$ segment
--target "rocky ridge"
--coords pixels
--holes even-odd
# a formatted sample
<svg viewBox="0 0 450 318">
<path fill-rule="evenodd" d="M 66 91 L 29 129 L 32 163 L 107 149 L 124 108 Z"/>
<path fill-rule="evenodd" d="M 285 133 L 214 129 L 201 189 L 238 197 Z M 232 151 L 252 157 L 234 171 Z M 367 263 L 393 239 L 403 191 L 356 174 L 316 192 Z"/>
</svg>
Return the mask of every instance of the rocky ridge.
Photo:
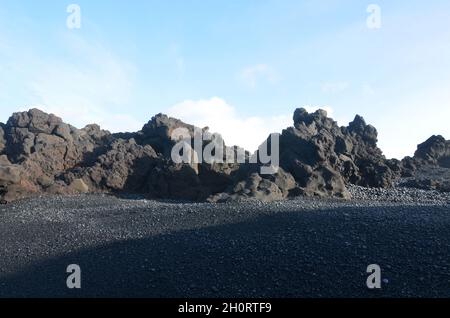
<svg viewBox="0 0 450 318">
<path fill-rule="evenodd" d="M 181 127 L 187 134 L 187 141 L 194 150 L 194 139 L 199 132 L 208 137 L 202 139 L 200 147 L 204 150 L 219 139 L 206 128 L 200 129 L 162 114 L 155 115 L 139 132 L 112 134 L 96 125 L 91 125 L 78 129 L 64 122 L 58 117 L 35 109 L 13 114 L 6 124 L 0 124 L 0 195 L 5 202 L 43 194 L 110 193 L 119 195 L 128 194 L 139 194 L 149 198 L 220 202 L 246 200 L 273 201 L 298 196 L 334 197 L 349 199 L 353 196 L 348 189 L 351 185 L 372 188 L 389 188 L 398 185 L 446 191 L 450 191 L 450 142 L 439 136 L 434 136 L 419 146 L 414 156 L 401 160 L 387 160 L 377 146 L 377 130 L 358 115 L 347 127 L 340 127 L 322 109 L 311 114 L 301 108 L 294 111 L 293 126 L 286 129 L 279 135 L 280 167 L 276 173 L 268 175 L 261 173 L 262 162 L 244 163 L 227 162 L 225 156 L 223 162 L 205 162 L 175 163 L 171 158 L 171 151 L 178 140 L 172 133 Z M 227 147 L 222 141 L 223 154 L 231 154 L 235 158 L 240 152 L 247 159 L 251 156 L 238 147 Z M 200 155 L 194 151 L 193 158 Z M 270 138 L 265 141 L 268 146 Z"/>
</svg>

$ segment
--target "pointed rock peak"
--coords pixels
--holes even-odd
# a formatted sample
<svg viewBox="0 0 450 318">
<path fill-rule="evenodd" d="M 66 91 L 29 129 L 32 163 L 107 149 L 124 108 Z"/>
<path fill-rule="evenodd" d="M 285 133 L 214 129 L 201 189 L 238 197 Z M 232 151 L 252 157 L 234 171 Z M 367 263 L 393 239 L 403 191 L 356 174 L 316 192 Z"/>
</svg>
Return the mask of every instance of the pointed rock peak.
<svg viewBox="0 0 450 318">
<path fill-rule="evenodd" d="M 445 143 L 446 141 L 446 140 L 443 136 L 439 135 L 433 135 L 426 141 L 421 145 L 430 145 L 434 144 Z"/>
<path fill-rule="evenodd" d="M 297 125 L 301 123 L 305 123 L 307 125 L 311 124 L 314 121 L 319 122 L 317 121 L 322 121 L 328 118 L 327 110 L 319 109 L 313 113 L 308 113 L 308 111 L 304 108 L 297 108 L 294 113 L 293 119 L 294 121 L 294 125 Z"/>
<path fill-rule="evenodd" d="M 319 117 L 323 117 L 327 118 L 328 116 L 328 114 L 326 110 L 322 109 L 318 109 L 314 114 L 318 116 Z"/>
<path fill-rule="evenodd" d="M 160 113 L 156 114 L 155 116 L 153 116 L 151 120 L 154 121 L 163 120 L 167 120 L 169 119 L 169 115 L 168 117 L 167 115 L 162 113 Z"/>
<path fill-rule="evenodd" d="M 356 129 L 361 128 L 365 128 L 363 127 L 367 126 L 366 122 L 362 116 L 358 115 L 356 115 L 353 121 L 349 123 L 349 128 L 354 128 Z"/>
<path fill-rule="evenodd" d="M 309 115 L 306 109 L 304 108 L 297 108 L 294 112 L 293 119 L 295 124 L 299 123 L 301 121 Z"/>
<path fill-rule="evenodd" d="M 440 135 L 434 135 L 428 139 L 424 142 L 418 146 L 417 150 L 414 156 L 417 158 L 427 160 L 440 160 L 441 158 L 450 156 L 450 141 L 446 141 L 444 137 Z"/>
<path fill-rule="evenodd" d="M 356 115 L 354 121 L 350 122 L 348 128 L 349 132 L 360 136 L 367 142 L 371 143 L 372 144 L 376 144 L 377 142 L 378 133 L 375 127 L 371 125 L 366 124 L 366 122 L 362 116 L 358 115 Z"/>
</svg>

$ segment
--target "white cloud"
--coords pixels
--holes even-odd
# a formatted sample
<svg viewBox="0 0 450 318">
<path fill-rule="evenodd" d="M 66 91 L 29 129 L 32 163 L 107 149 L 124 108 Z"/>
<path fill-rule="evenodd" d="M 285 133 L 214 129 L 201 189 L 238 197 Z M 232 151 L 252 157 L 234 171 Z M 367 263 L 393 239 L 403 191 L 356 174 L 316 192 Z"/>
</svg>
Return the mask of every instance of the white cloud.
<svg viewBox="0 0 450 318">
<path fill-rule="evenodd" d="M 206 100 L 186 100 L 171 107 L 167 110 L 167 114 L 172 117 L 178 118 L 186 122 L 202 128 L 208 126 L 211 132 L 217 132 L 222 135 L 227 145 L 231 146 L 236 145 L 243 147 L 248 150 L 253 151 L 268 137 L 270 133 L 279 132 L 288 126 L 292 125 L 292 115 L 269 116 L 263 117 L 254 116 L 250 117 L 242 117 L 236 112 L 235 108 L 219 97 L 214 97 Z"/>
<path fill-rule="evenodd" d="M 275 83 L 279 81 L 279 77 L 273 69 L 269 65 L 265 64 L 258 64 L 254 65 L 244 68 L 240 73 L 240 78 L 243 82 L 243 83 L 251 88 L 256 88 L 260 81 L 265 81 L 271 83 Z"/>
<path fill-rule="evenodd" d="M 171 107 L 166 111 L 169 116 L 177 118 L 201 128 L 208 126 L 211 132 L 217 132 L 222 135 L 227 145 L 238 145 L 250 151 L 255 151 L 262 142 L 272 133 L 278 132 L 281 133 L 283 129 L 293 125 L 292 118 L 292 114 L 284 114 L 276 116 L 257 116 L 245 117 L 240 115 L 233 106 L 229 105 L 226 101 L 218 97 L 214 97 L 210 99 L 198 100 L 186 100 Z M 314 107 L 306 106 L 305 108 L 311 112 L 318 109 Z M 329 114 L 333 113 L 331 107 L 325 107 Z"/>
</svg>

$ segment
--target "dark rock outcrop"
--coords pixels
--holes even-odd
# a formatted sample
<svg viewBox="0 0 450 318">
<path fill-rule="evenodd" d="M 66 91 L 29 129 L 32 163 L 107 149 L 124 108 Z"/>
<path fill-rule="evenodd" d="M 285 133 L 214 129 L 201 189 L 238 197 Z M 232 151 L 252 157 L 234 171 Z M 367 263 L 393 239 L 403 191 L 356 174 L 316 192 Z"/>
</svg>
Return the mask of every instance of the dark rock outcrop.
<svg viewBox="0 0 450 318">
<path fill-rule="evenodd" d="M 418 145 L 417 149 L 413 157 L 407 157 L 402 160 L 402 175 L 404 178 L 402 185 L 418 188 L 427 189 L 440 190 L 438 191 L 450 192 L 450 141 L 445 140 L 445 138 L 441 136 L 433 136 L 424 142 Z"/>
<path fill-rule="evenodd" d="M 1 122 L 0 125 L 0 155 L 3 154 L 4 150 L 6 146 L 6 141 L 4 137 L 4 126 Z"/>
<path fill-rule="evenodd" d="M 212 195 L 208 199 L 209 202 L 224 202 L 248 200 L 256 200 L 268 202 L 282 200 L 292 196 L 297 187 L 295 179 L 293 178 L 291 174 L 287 173 L 281 168 L 274 174 L 265 175 L 259 173 L 259 165 L 243 165 L 234 178 L 234 183 L 227 188 L 226 191 Z"/>
<path fill-rule="evenodd" d="M 426 141 L 418 146 L 417 150 L 415 153 L 414 158 L 419 161 L 423 162 L 430 165 L 439 166 L 445 168 L 450 168 L 450 141 L 445 140 L 445 138 L 441 136 L 432 136 Z"/>
<path fill-rule="evenodd" d="M 208 162 L 202 158 L 203 152 L 208 145 L 216 139 L 217 135 L 209 133 L 207 126 L 201 129 L 162 114 L 158 114 L 150 120 L 136 136 L 138 143 L 142 145 L 151 145 L 160 156 L 161 161 L 158 165 L 154 167 L 147 179 L 147 187 L 145 191 L 153 196 L 161 198 L 171 198 L 189 200 L 205 200 L 212 195 L 223 191 L 234 181 L 232 176 L 239 168 L 239 164 L 235 163 L 226 163 L 226 152 L 234 153 L 237 149 L 227 147 L 223 141 L 219 142 L 217 146 L 222 149 L 223 155 L 222 159 L 224 163 L 213 163 Z M 188 143 L 192 150 L 192 162 L 188 164 L 178 163 L 174 163 L 171 159 L 171 153 L 174 146 L 180 139 L 176 137 L 181 128 L 185 133 L 188 138 Z M 200 149 L 196 149 L 194 142 L 195 137 L 200 145 Z"/>
<path fill-rule="evenodd" d="M 309 196 L 351 198 L 345 185 L 352 184 L 368 187 L 392 187 L 395 181 L 400 177 L 401 169 L 400 161 L 386 159 L 377 145 L 377 130 L 372 126 L 367 124 L 361 116 L 357 116 L 347 127 L 339 127 L 335 121 L 327 117 L 327 112 L 321 109 L 311 114 L 301 107 L 295 111 L 293 118 L 295 126 L 285 129 L 279 137 L 280 163 L 280 168 L 277 174 L 265 176 L 257 173 L 259 166 L 245 165 L 241 166 L 240 173 L 236 176 L 235 184 L 224 193 L 213 196 L 210 200 L 217 201 L 239 200 L 246 197 L 267 200 L 282 199 L 291 196 L 302 195 Z M 270 138 L 265 142 L 270 145 Z"/>
<path fill-rule="evenodd" d="M 373 126 L 367 125 L 362 117 L 358 116 L 346 127 L 339 127 L 335 121 L 327 117 L 326 111 L 320 110 L 310 114 L 303 108 L 296 110 L 294 114 L 294 126 L 283 131 L 280 141 L 280 166 L 292 174 L 298 183 L 303 194 L 310 195 L 349 197 L 344 184 L 349 183 L 367 187 L 390 187 L 399 175 L 399 170 L 395 166 L 400 164 L 386 160 L 381 151 L 377 146 L 377 131 Z"/>
<path fill-rule="evenodd" d="M 80 179 L 93 191 L 97 191 L 116 192 L 121 191 L 134 192 L 139 190 L 142 186 L 143 181 L 141 176 L 146 176 L 157 158 L 157 155 L 151 146 L 141 146 L 137 144 L 134 139 L 125 140 L 123 139 L 114 140 L 106 152 L 98 157 L 92 164 L 73 168 L 62 176 L 64 181 L 68 184 Z"/>
<path fill-rule="evenodd" d="M 261 167 L 268 167 L 259 160 L 261 152 L 252 155 L 237 147 L 227 147 L 219 135 L 210 133 L 208 128 L 200 129 L 162 114 L 155 115 L 140 131 L 133 133 L 110 134 L 96 125 L 89 125 L 82 129 L 78 129 L 63 122 L 60 118 L 36 109 L 13 114 L 6 124 L 0 124 L 0 199 L 10 201 L 38 194 L 108 193 L 117 194 L 139 194 L 151 198 L 220 202 L 253 199 L 264 201 L 280 200 L 299 195 L 350 199 L 347 184 L 384 188 L 393 186 L 401 176 L 413 178 L 416 182 L 415 186 L 425 187 L 417 176 L 423 174 L 423 169 L 450 169 L 450 145 L 443 137 L 435 136 L 419 146 L 415 156 L 401 161 L 387 160 L 377 146 L 377 130 L 358 115 L 347 127 L 339 127 L 322 109 L 311 114 L 301 108 L 294 112 L 294 126 L 285 129 L 279 136 L 279 167 L 275 174 L 264 174 Z M 181 142 L 188 147 L 190 162 L 174 162 L 171 151 Z M 428 187 L 445 190 L 447 185 L 443 182 L 433 179 L 423 181 Z M 205 160 L 204 155 L 214 147 L 215 160 Z M 270 148 L 271 138 L 263 143 Z M 238 157 L 243 161 L 235 162 Z"/>
<path fill-rule="evenodd" d="M 21 184 L 15 184 L 8 187 L 8 193 L 11 194 L 11 188 L 15 188 L 17 193 L 13 197 L 25 197 L 37 193 L 43 192 L 66 193 L 66 184 L 57 180 L 58 175 L 78 165 L 82 165 L 97 157 L 111 140 L 109 132 L 103 131 L 96 125 L 88 126 L 80 130 L 66 124 L 59 118 L 51 114 L 47 114 L 37 109 L 33 109 L 27 112 L 15 113 L 3 127 L 6 145 L 3 151 L 10 163 L 18 167 L 21 171 Z"/>
<path fill-rule="evenodd" d="M 231 175 L 239 166 L 234 164 L 211 164 L 199 162 L 197 153 L 193 151 L 193 161 L 189 163 L 176 163 L 171 160 L 172 149 L 178 141 L 174 133 L 175 129 L 184 128 L 189 138 L 189 145 L 194 148 L 194 138 L 196 133 L 205 134 L 205 129 L 196 131 L 194 126 L 186 124 L 179 120 L 168 117 L 162 114 L 158 114 L 149 121 L 140 132 L 129 134 L 116 134 L 113 141 L 106 151 L 90 164 L 72 169 L 63 175 L 65 183 L 70 184 L 75 180 L 81 179 L 89 188 L 91 192 L 132 193 L 143 194 L 150 198 L 178 199 L 200 201 L 206 200 L 210 195 L 224 190 L 231 182 Z M 208 142 L 202 142 L 201 151 L 207 146 Z"/>
</svg>

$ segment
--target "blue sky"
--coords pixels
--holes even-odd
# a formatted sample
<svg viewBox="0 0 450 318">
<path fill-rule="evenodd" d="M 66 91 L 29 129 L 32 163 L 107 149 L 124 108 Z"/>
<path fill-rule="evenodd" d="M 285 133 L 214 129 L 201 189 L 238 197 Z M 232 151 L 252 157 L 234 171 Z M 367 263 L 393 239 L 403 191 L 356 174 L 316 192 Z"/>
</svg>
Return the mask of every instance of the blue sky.
<svg viewBox="0 0 450 318">
<path fill-rule="evenodd" d="M 378 129 L 381 148 L 388 157 L 400 157 L 413 154 L 417 144 L 435 133 L 450 137 L 450 2 L 446 0 L 415 1 L 309 0 L 153 0 L 140 1 L 102 0 L 89 1 L 33 0 L 10 1 L 0 0 L 0 121 L 5 121 L 12 112 L 37 107 L 56 114 L 79 127 L 94 121 L 112 131 L 137 130 L 156 113 L 163 112 L 222 133 L 227 143 L 253 148 L 271 132 L 278 131 L 290 124 L 295 107 L 324 108 L 342 125 L 346 125 L 357 112 Z M 77 3 L 81 9 L 81 29 L 67 29 L 67 5 Z M 370 29 L 367 25 L 367 7 L 373 3 L 381 7 L 381 29 Z"/>
</svg>

